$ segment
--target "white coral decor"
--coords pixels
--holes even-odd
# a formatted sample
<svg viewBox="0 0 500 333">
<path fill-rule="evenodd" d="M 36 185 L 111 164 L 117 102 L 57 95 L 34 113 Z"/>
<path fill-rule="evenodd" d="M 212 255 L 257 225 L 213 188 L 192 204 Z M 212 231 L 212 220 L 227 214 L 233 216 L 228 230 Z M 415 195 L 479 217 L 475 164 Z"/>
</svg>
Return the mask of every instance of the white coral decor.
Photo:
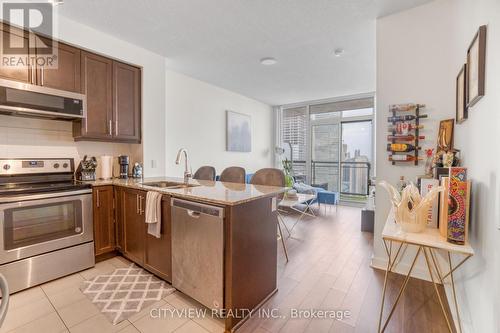
<svg viewBox="0 0 500 333">
<path fill-rule="evenodd" d="M 396 223 L 400 225 L 403 231 L 408 232 L 420 232 L 424 230 L 427 224 L 428 213 L 433 201 L 438 194 L 445 189 L 442 186 L 436 187 L 429 191 L 426 196 L 422 198 L 416 186 L 412 183 L 405 187 L 401 194 L 391 185 L 385 181 L 380 181 L 379 185 L 386 189 L 390 196 L 390 200 L 392 204 Z"/>
</svg>

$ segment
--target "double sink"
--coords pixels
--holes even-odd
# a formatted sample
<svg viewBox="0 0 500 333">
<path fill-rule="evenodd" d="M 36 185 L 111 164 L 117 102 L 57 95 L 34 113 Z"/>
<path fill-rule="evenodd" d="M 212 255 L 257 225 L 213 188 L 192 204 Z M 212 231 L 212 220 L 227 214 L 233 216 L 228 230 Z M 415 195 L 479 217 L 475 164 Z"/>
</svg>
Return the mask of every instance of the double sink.
<svg viewBox="0 0 500 333">
<path fill-rule="evenodd" d="M 166 181 L 157 181 L 155 182 L 143 182 L 142 185 L 160 188 L 169 189 L 178 189 L 196 187 L 200 185 L 195 184 L 188 184 L 180 182 Z"/>
</svg>

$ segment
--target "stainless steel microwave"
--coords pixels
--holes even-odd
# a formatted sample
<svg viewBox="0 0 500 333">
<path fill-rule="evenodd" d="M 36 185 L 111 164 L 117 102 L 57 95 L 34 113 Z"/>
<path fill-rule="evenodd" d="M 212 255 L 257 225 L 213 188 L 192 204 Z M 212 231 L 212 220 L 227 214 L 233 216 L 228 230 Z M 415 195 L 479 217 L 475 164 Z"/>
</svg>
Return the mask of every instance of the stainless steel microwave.
<svg viewBox="0 0 500 333">
<path fill-rule="evenodd" d="M 66 120 L 83 119 L 86 115 L 86 100 L 85 95 L 77 93 L 40 86 L 7 80 L 0 79 L 0 113 L 5 114 Z"/>
</svg>

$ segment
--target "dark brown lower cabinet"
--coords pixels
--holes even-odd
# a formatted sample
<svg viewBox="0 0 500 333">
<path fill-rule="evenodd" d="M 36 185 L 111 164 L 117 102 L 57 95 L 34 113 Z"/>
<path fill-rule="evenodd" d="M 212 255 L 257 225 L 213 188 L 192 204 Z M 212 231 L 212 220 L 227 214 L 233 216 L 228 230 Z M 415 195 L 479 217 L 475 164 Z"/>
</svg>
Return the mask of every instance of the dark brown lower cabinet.
<svg viewBox="0 0 500 333">
<path fill-rule="evenodd" d="M 171 225 L 170 202 L 170 196 L 164 195 L 162 200 L 161 239 L 148 234 L 146 229 L 146 241 L 144 263 L 144 267 L 155 274 L 168 281 L 171 282 L 172 277 L 171 268 Z"/>
<path fill-rule="evenodd" d="M 224 231 L 224 309 L 243 314 L 245 310 L 253 309 L 266 300 L 277 291 L 277 244 L 276 231 L 277 211 L 272 209 L 275 198 L 265 197 L 234 206 L 225 206 Z M 161 237 L 157 238 L 147 233 L 147 226 L 145 222 L 146 191 L 118 186 L 94 187 L 94 212 L 96 239 L 96 255 L 100 251 L 118 250 L 125 257 L 166 281 L 172 282 L 171 208 L 169 195 L 162 195 L 162 214 Z M 237 316 L 228 316 L 225 320 L 225 328 L 228 333 L 242 323 L 243 319 Z M 113 193 L 114 191 L 115 207 L 113 216 Z M 116 223 L 108 223 L 114 217 Z"/>
<path fill-rule="evenodd" d="M 117 201 L 116 202 L 116 249 L 130 260 L 158 276 L 170 282 L 171 282 L 171 236 L 170 197 L 166 195 L 162 199 L 162 216 L 161 237 L 157 238 L 148 234 L 145 219 L 146 190 L 144 191 L 121 187 L 115 187 Z"/>
<path fill-rule="evenodd" d="M 122 193 L 123 189 L 120 187 L 114 186 L 115 204 L 115 228 L 116 250 L 117 250 L 123 253 L 124 245 L 124 232 L 123 217 L 122 219 L 123 214 Z"/>
<path fill-rule="evenodd" d="M 93 188 L 93 210 L 94 232 L 95 255 L 97 256 L 103 254 L 114 251 L 115 249 L 115 227 L 113 186 L 101 186 Z"/>
<path fill-rule="evenodd" d="M 122 188 L 120 191 L 120 214 L 121 219 L 120 223 L 123 230 L 123 240 L 121 250 L 125 256 L 134 262 L 142 266 L 144 262 L 145 238 L 146 229 L 144 213 L 146 192 L 128 188 Z"/>
</svg>

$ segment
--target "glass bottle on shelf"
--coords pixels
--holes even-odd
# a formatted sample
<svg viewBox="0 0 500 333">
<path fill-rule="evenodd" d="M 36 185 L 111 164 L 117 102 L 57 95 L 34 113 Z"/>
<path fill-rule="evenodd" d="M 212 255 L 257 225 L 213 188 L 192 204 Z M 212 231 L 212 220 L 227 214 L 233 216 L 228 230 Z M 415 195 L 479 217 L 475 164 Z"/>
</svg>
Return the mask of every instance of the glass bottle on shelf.
<svg viewBox="0 0 500 333">
<path fill-rule="evenodd" d="M 392 134 L 393 130 L 396 134 L 401 135 L 408 135 L 411 130 L 419 129 L 423 129 L 424 127 L 423 125 L 419 125 L 417 126 L 413 124 L 405 122 L 399 122 L 394 125 L 395 126 L 391 126 L 390 125 L 389 130 Z"/>
<path fill-rule="evenodd" d="M 416 110 L 417 107 L 422 108 L 426 106 L 423 104 L 407 103 L 409 104 L 394 104 L 389 106 L 389 111 L 392 112 L 400 112 L 398 111 L 407 112 Z"/>
<path fill-rule="evenodd" d="M 413 115 L 404 115 L 394 116 L 388 117 L 388 122 L 396 122 L 405 121 L 409 121 L 422 118 L 426 118 L 428 117 L 427 113 L 422 115 L 417 116 Z"/>
<path fill-rule="evenodd" d="M 416 150 L 420 150 L 421 148 L 422 147 L 411 145 L 412 144 L 400 143 L 388 143 L 387 146 L 387 151 L 396 152 L 410 152 Z"/>
<path fill-rule="evenodd" d="M 415 156 L 411 155 L 390 155 L 388 159 L 390 160 L 388 161 L 401 162 L 408 162 L 418 160 L 422 160 L 422 158 L 416 158 Z"/>
<path fill-rule="evenodd" d="M 392 140 L 407 141 L 414 141 L 418 138 L 414 135 L 408 134 L 410 135 L 388 135 L 388 140 Z M 425 138 L 425 136 L 418 136 L 419 141 L 420 140 L 424 140 Z"/>
<path fill-rule="evenodd" d="M 425 174 L 428 176 L 432 176 L 433 174 L 433 169 L 434 153 L 434 149 L 426 149 L 425 151 L 426 157 L 425 170 Z"/>
</svg>

